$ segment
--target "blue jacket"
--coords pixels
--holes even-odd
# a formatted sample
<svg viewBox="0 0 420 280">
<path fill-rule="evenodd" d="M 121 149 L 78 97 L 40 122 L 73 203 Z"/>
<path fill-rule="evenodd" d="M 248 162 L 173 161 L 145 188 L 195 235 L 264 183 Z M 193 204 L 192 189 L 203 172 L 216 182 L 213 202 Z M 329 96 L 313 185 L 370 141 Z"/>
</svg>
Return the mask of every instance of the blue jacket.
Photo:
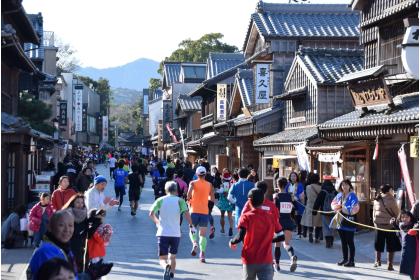
<svg viewBox="0 0 420 280">
<path fill-rule="evenodd" d="M 124 188 L 125 186 L 125 180 L 128 175 L 128 172 L 123 169 L 117 168 L 119 169 L 114 170 L 114 174 L 113 175 L 115 182 L 115 187 Z"/>
<path fill-rule="evenodd" d="M 243 208 L 248 199 L 248 194 L 251 189 L 254 188 L 254 184 L 246 179 L 240 178 L 238 182 L 237 182 L 229 189 L 228 198 L 232 198 L 237 201 L 235 201 L 234 205 L 235 203 L 236 210 L 242 211 Z"/>
<path fill-rule="evenodd" d="M 296 210 L 298 215 L 303 215 L 305 208 L 301 203 L 304 203 L 299 199 L 304 191 L 304 188 L 301 182 L 297 184 L 297 189 L 295 192 L 295 198 L 294 196 L 295 201 L 299 201 L 300 203 L 296 203 Z M 286 187 L 285 192 L 287 193 L 291 192 L 289 190 L 291 186 L 291 183 L 289 182 Z"/>
</svg>

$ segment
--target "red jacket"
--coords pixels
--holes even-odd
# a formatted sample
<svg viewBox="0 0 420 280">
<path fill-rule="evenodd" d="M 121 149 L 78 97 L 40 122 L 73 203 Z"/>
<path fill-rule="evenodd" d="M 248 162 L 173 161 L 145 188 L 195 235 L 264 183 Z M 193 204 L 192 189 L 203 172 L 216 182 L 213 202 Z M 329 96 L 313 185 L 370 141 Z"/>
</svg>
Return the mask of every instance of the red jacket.
<svg viewBox="0 0 420 280">
<path fill-rule="evenodd" d="M 93 236 L 88 240 L 88 254 L 90 259 L 98 257 L 103 258 L 105 255 L 105 242 L 103 238 L 97 233 L 99 232 L 95 232 Z"/>
<path fill-rule="evenodd" d="M 38 232 L 40 230 L 40 226 L 41 226 L 43 212 L 42 211 L 41 203 L 40 202 L 33 206 L 34 207 L 30 210 L 29 217 L 29 229 L 34 232 Z M 48 204 L 45 210 L 50 219 L 53 214 L 54 210 L 51 204 Z"/>
<path fill-rule="evenodd" d="M 264 199 L 263 206 L 265 206 L 269 208 L 269 211 L 273 216 L 275 220 L 274 222 L 275 226 L 275 231 L 278 232 L 282 230 L 282 227 L 280 223 L 279 215 L 279 211 L 273 202 L 267 199 Z M 249 201 L 247 201 L 246 204 L 245 204 L 241 214 L 247 213 L 253 209 Z"/>
<path fill-rule="evenodd" d="M 61 210 L 63 206 L 67 203 L 72 196 L 76 194 L 76 193 L 73 189 L 69 187 L 65 190 L 62 190 L 60 187 L 54 191 L 52 195 L 51 202 L 52 200 L 52 205 L 55 211 Z"/>
</svg>

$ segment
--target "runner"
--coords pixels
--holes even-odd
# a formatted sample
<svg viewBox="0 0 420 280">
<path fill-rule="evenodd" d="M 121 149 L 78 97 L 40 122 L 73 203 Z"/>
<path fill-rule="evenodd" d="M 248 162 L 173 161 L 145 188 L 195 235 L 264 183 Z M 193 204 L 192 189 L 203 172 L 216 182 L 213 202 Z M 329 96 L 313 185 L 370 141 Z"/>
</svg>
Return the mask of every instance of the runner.
<svg viewBox="0 0 420 280">
<path fill-rule="evenodd" d="M 132 165 L 132 170 L 133 172 L 128 176 L 129 184 L 129 198 L 131 210 L 131 215 L 135 217 L 138 207 L 138 201 L 139 201 L 143 183 L 143 177 L 139 172 L 139 167 L 136 163 Z"/>
<path fill-rule="evenodd" d="M 192 222 L 194 227 L 199 228 L 200 261 L 205 264 L 205 254 L 207 242 L 206 233 L 209 220 L 209 212 L 208 205 L 209 197 L 212 202 L 214 202 L 214 192 L 211 184 L 205 180 L 206 168 L 201 166 L 197 168 L 196 173 L 198 179 L 191 182 L 189 188 L 188 192 L 187 197 L 190 203 L 190 210 Z M 190 232 L 190 238 L 193 244 L 191 255 L 194 256 L 197 254 L 198 247 L 196 235 Z"/>
<path fill-rule="evenodd" d="M 159 255 L 159 261 L 161 266 L 165 269 L 163 279 L 173 279 L 174 277 L 176 265 L 176 256 L 181 235 L 180 224 L 180 217 L 183 213 L 190 226 L 191 235 L 195 235 L 195 229 L 192 224 L 191 218 L 185 201 L 181 198 L 177 196 L 178 187 L 175 181 L 168 181 L 165 185 L 166 196 L 158 198 L 151 207 L 149 215 L 152 220 L 157 226 L 157 231 L 156 236 L 158 237 Z M 155 216 L 159 212 L 159 219 Z M 170 255 L 168 260 L 168 254 Z"/>
<path fill-rule="evenodd" d="M 272 243 L 284 240 L 284 235 L 279 227 L 275 225 L 275 218 L 270 211 L 265 210 L 263 205 L 264 199 L 264 193 L 262 189 L 253 188 L 248 195 L 252 210 L 245 213 L 241 216 L 238 227 L 239 231 L 237 235 L 229 241 L 229 247 L 234 250 L 235 250 L 237 246 L 236 244 L 243 241 L 242 258 L 244 279 L 250 280 L 258 278 L 259 279 L 273 279 L 272 256 Z"/>
<path fill-rule="evenodd" d="M 218 201 L 217 206 L 220 210 L 221 214 L 220 223 L 221 227 L 221 231 L 220 231 L 223 235 L 225 232 L 225 213 L 227 213 L 229 225 L 229 230 L 228 235 L 231 237 L 233 234 L 233 220 L 232 213 L 234 209 L 234 205 L 233 205 L 229 202 L 227 198 L 230 187 L 232 186 L 231 181 L 232 180 L 231 175 L 228 169 L 224 168 L 223 170 L 222 185 L 219 190 L 219 197 Z"/>
<path fill-rule="evenodd" d="M 126 182 L 127 184 L 128 172 L 122 168 L 124 168 L 124 160 L 120 160 L 118 163 L 118 167 L 114 172 L 113 176 L 115 181 L 114 185 L 115 189 L 116 199 L 120 198 L 119 199 L 120 202 L 118 207 L 118 211 L 121 211 L 121 207 L 123 202 L 123 197 L 126 193 L 125 186 Z"/>
<path fill-rule="evenodd" d="M 297 269 L 297 256 L 295 255 L 293 247 L 291 246 L 292 234 L 296 226 L 296 225 L 291 215 L 293 208 L 294 208 L 292 194 L 286 192 L 286 187 L 288 183 L 287 178 L 281 178 L 277 180 L 277 185 L 279 188 L 279 193 L 275 194 L 275 206 L 279 209 L 280 217 L 280 223 L 284 231 L 285 239 L 283 245 L 289 255 L 291 262 L 290 271 L 293 272 Z M 279 265 L 281 253 L 280 242 L 276 242 L 275 249 L 275 265 L 274 267 L 276 271 L 280 272 L 280 267 Z"/>
<path fill-rule="evenodd" d="M 231 203 L 235 205 L 235 225 L 237 228 L 239 220 L 239 219 L 242 212 L 244 206 L 248 199 L 248 194 L 250 190 L 254 187 L 253 183 L 247 180 L 248 173 L 248 169 L 242 168 L 239 172 L 239 179 L 230 189 L 228 195 L 228 199 Z"/>
<path fill-rule="evenodd" d="M 109 161 L 110 177 L 112 181 L 114 171 L 116 167 L 117 161 L 117 160 L 111 153 L 111 156 L 108 161 Z"/>
</svg>

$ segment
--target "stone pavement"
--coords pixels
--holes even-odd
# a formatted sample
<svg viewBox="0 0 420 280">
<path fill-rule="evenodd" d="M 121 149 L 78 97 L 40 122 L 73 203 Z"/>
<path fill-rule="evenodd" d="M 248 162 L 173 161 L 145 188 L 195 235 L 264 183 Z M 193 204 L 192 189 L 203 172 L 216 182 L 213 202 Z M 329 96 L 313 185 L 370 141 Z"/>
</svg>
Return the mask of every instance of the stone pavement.
<svg viewBox="0 0 420 280">
<path fill-rule="evenodd" d="M 149 209 L 154 200 L 153 192 L 151 188 L 151 178 L 147 177 L 146 187 L 143 191 L 140 202 L 140 208 L 136 217 L 131 217 L 127 195 L 120 213 L 116 207 L 108 211 L 106 222 L 113 224 L 114 234 L 107 250 L 106 260 L 114 262 L 114 267 L 107 279 L 162 279 L 162 270 L 158 264 L 156 239 L 155 234 L 156 229 L 148 216 Z M 372 232 L 356 235 L 356 268 L 348 268 L 338 267 L 335 263 L 341 258 L 340 240 L 337 238 L 333 249 L 326 249 L 324 244 L 311 244 L 306 240 L 293 241 L 293 245 L 299 259 L 297 272 L 292 273 L 288 272 L 288 260 L 286 252 L 282 250 L 281 266 L 283 270 L 280 274 L 276 274 L 274 279 L 284 279 L 287 274 L 287 279 L 380 279 L 384 280 L 399 279 L 408 279 L 408 277 L 402 276 L 395 272 L 388 272 L 384 266 L 379 269 L 373 269 L 373 248 L 374 236 Z M 233 279 L 241 279 L 240 247 L 236 252 L 231 250 L 227 247 L 229 236 L 219 234 L 219 213 L 215 207 L 214 211 L 216 230 L 216 238 L 208 241 L 207 264 L 199 263 L 198 258 L 190 255 L 191 244 L 188 237 L 188 227 L 184 221 L 182 230 L 183 234 L 181 241 L 177 258 L 177 268 L 176 279 L 187 279 L 191 280 L 206 279 L 224 280 Z M 114 196 L 112 180 L 107 187 L 107 195 Z M 99 166 L 97 171 L 108 176 L 109 172 L 105 171 L 103 166 Z M 399 262 L 399 254 L 397 254 L 396 262 Z"/>
<path fill-rule="evenodd" d="M 10 280 L 22 279 L 26 279 L 26 269 L 33 252 L 33 249 L 29 248 L 21 248 L 17 249 L 1 249 L 1 279 Z"/>
</svg>

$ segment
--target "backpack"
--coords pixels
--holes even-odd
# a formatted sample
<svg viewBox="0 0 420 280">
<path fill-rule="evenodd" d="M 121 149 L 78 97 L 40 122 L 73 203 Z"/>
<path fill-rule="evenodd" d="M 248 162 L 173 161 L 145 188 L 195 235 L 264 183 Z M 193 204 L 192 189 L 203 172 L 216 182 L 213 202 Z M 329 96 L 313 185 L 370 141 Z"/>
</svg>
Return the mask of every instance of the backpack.
<svg viewBox="0 0 420 280">
<path fill-rule="evenodd" d="M 324 190 L 321 190 L 326 193 L 323 204 L 323 206 L 322 210 L 325 211 L 332 211 L 331 204 L 335 197 L 335 193 L 333 192 L 328 192 Z"/>
</svg>

